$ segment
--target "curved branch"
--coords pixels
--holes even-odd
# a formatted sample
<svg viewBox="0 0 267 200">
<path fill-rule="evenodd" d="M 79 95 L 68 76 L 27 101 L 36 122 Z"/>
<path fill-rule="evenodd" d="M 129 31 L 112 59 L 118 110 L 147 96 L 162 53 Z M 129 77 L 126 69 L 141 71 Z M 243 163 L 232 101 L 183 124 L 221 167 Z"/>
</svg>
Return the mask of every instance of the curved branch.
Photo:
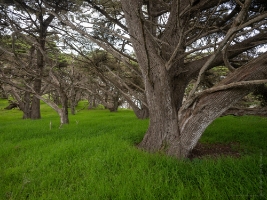
<svg viewBox="0 0 267 200">
<path fill-rule="evenodd" d="M 266 44 L 267 42 L 267 36 L 266 32 L 261 32 L 263 33 L 258 34 L 243 41 L 232 46 L 231 47 L 229 51 L 228 49 L 228 59 L 233 58 L 243 52 L 253 48 L 261 44 Z M 207 56 L 198 60 L 195 60 L 191 62 L 186 63 L 185 66 L 185 67 L 192 73 L 188 74 L 188 77 L 192 78 L 196 76 L 199 72 L 199 71 L 204 64 L 210 58 L 210 54 L 209 56 Z M 221 51 L 213 61 L 210 65 L 210 68 L 220 65 L 223 63 L 223 55 Z"/>
</svg>

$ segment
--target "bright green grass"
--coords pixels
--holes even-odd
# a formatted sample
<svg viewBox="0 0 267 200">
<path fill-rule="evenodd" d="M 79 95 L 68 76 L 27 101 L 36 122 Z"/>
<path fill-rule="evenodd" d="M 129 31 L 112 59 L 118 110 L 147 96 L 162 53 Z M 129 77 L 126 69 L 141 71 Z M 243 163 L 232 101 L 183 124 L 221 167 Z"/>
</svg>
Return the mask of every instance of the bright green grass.
<svg viewBox="0 0 267 200">
<path fill-rule="evenodd" d="M 224 117 L 217 120 L 208 128 L 202 138 L 202 142 L 218 142 L 222 143 L 239 142 L 244 152 L 243 156 L 239 159 L 227 158 L 222 158 L 214 160 L 210 158 L 179 161 L 175 159 L 158 154 L 150 154 L 137 149 L 134 145 L 141 141 L 148 125 L 148 120 L 137 120 L 132 111 L 124 110 L 114 113 L 104 110 L 82 110 L 74 116 L 70 116 L 70 124 L 59 129 L 59 119 L 56 113 L 46 106 L 42 104 L 42 120 L 21 120 L 22 113 L 17 110 L 6 111 L 2 108 L 6 106 L 6 101 L 0 99 L 0 199 L 26 199 L 37 200 L 41 199 L 64 200 L 90 200 L 119 199 L 123 200 L 140 199 L 148 200 L 158 199 L 162 200 L 175 199 L 193 200 L 206 199 L 266 199 L 267 193 L 267 158 L 266 154 L 267 132 L 267 119 L 256 117 Z M 52 126 L 50 131 L 50 121 Z"/>
</svg>

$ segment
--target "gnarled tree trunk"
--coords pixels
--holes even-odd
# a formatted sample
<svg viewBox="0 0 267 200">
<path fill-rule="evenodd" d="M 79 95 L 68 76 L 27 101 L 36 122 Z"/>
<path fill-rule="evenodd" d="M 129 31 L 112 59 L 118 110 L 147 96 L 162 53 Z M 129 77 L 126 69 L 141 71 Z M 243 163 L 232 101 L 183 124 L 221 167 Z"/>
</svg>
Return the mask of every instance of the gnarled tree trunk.
<svg viewBox="0 0 267 200">
<path fill-rule="evenodd" d="M 157 15 L 161 9 L 161 5 L 159 1 L 147 1 L 148 7 L 148 16 L 151 17 L 149 23 L 142 13 L 143 0 L 121 0 L 131 39 L 142 74 L 145 86 L 147 105 L 148 103 L 150 121 L 148 130 L 139 146 L 144 149 L 154 152 L 159 151 L 163 151 L 172 156 L 179 158 L 184 158 L 188 156 L 207 127 L 211 123 L 232 105 L 254 89 L 247 84 L 254 84 L 254 82 L 243 82 L 241 81 L 259 80 L 267 78 L 267 64 L 266 59 L 267 53 L 261 56 L 236 70 L 217 85 L 199 94 L 194 87 L 187 101 L 182 103 L 186 87 L 192 79 L 198 75 L 198 81 L 200 80 L 202 72 L 211 67 L 217 66 L 224 61 L 221 52 L 217 49 L 211 56 L 207 56 L 204 60 L 194 61 L 188 64 L 184 60 L 186 53 L 186 36 L 183 29 L 188 23 L 187 19 L 180 17 L 178 10 L 182 11 L 191 5 L 186 1 L 172 1 L 171 5 L 169 18 L 165 28 L 164 32 L 158 40 L 154 30 L 152 21 L 156 22 Z M 232 24 L 234 28 L 230 28 L 224 40 L 219 47 L 222 49 L 234 33 L 236 24 Z M 207 6 L 216 7 L 216 1 L 211 1 Z M 236 17 L 238 21 L 247 10 L 242 10 L 245 11 Z M 194 66 L 189 65 L 194 62 Z M 239 54 L 237 49 L 236 55 Z M 204 3 L 201 7 L 205 7 Z"/>
<path fill-rule="evenodd" d="M 267 54 L 266 52 L 265 55 L 263 55 L 237 70 L 216 86 L 218 89 L 213 91 L 204 93 L 198 97 L 197 97 L 187 106 L 182 106 L 178 112 L 175 112 L 175 106 L 171 102 L 171 98 L 167 94 L 171 92 L 166 92 L 168 87 L 164 86 L 166 90 L 153 91 L 154 96 L 152 100 L 152 109 L 150 109 L 150 123 L 149 128 L 140 146 L 150 151 L 156 151 L 163 150 L 168 154 L 179 158 L 188 156 L 190 152 L 195 146 L 206 128 L 217 118 L 234 104 L 254 89 L 254 87 L 245 87 L 238 85 L 231 88 L 227 88 L 227 84 L 243 81 L 267 79 L 267 62 L 265 58 Z"/>
</svg>

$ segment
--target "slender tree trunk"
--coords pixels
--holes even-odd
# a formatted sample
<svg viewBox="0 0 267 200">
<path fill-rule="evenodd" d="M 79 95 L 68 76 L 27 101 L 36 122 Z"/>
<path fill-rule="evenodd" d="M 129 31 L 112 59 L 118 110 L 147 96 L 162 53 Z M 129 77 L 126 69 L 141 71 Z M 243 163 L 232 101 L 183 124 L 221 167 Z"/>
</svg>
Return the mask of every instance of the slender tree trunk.
<svg viewBox="0 0 267 200">
<path fill-rule="evenodd" d="M 71 109 L 71 114 L 74 115 L 76 114 L 76 106 L 73 104 L 70 105 Z"/>
<path fill-rule="evenodd" d="M 31 117 L 31 101 L 30 94 L 29 92 L 25 92 L 23 102 L 22 100 L 23 107 L 22 112 L 23 110 L 23 119 L 30 119 Z"/>
<path fill-rule="evenodd" d="M 113 104 L 113 106 L 112 107 L 108 107 L 109 111 L 112 112 L 117 112 L 118 110 L 118 106 L 115 104 L 117 103 Z"/>
<path fill-rule="evenodd" d="M 82 92 L 76 88 L 72 86 L 71 87 L 69 96 L 70 102 L 71 114 L 74 115 L 76 114 L 76 107 L 81 99 Z"/>
<path fill-rule="evenodd" d="M 40 103 L 40 99 L 36 98 L 38 97 L 33 96 L 31 102 L 31 119 L 39 119 L 41 118 Z M 37 80 L 35 80 L 34 85 L 35 92 L 37 92 L 39 94 L 41 90 L 41 80 L 39 79 Z"/>
<path fill-rule="evenodd" d="M 76 114 L 76 109 L 77 103 L 76 104 L 76 99 L 75 95 L 76 97 L 75 93 L 72 93 L 70 97 L 70 102 L 71 114 L 74 115 Z"/>
<path fill-rule="evenodd" d="M 113 95 L 115 96 L 111 96 L 112 101 L 111 104 L 113 106 L 111 106 L 107 108 L 111 111 L 109 112 L 117 112 L 118 111 L 119 103 L 119 96 L 117 95 Z"/>
<path fill-rule="evenodd" d="M 96 98 L 92 95 L 90 96 L 88 96 L 88 105 L 89 103 L 88 108 L 89 110 L 95 108 L 96 108 Z"/>
<path fill-rule="evenodd" d="M 61 112 L 59 112 L 61 124 L 69 124 L 68 111 L 68 100 L 67 96 L 64 92 L 60 92 L 61 101 L 62 105 Z"/>
<path fill-rule="evenodd" d="M 37 94 L 41 95 L 42 79 L 44 64 L 44 57 L 41 51 L 38 48 L 37 53 L 37 69 L 38 75 L 39 77 L 34 80 L 33 86 L 34 90 Z M 41 118 L 40 103 L 40 99 L 35 96 L 32 97 L 31 108 L 31 119 L 39 119 Z M 40 48 L 42 48 L 42 50 L 45 50 L 45 37 L 41 31 L 39 39 Z"/>
</svg>

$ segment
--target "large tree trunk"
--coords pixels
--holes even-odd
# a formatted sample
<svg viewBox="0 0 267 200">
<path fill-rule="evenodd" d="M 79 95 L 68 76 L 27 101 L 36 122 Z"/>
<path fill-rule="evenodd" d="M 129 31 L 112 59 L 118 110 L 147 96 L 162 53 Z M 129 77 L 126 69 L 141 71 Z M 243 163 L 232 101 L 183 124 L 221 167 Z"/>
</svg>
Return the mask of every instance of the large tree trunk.
<svg viewBox="0 0 267 200">
<path fill-rule="evenodd" d="M 238 89 L 234 89 L 223 91 L 216 92 L 211 94 L 208 94 L 200 99 L 196 100 L 189 108 L 180 111 L 181 115 L 179 117 L 179 126 L 181 133 L 180 137 L 181 145 L 181 157 L 187 157 L 192 149 L 195 147 L 198 141 L 205 130 L 209 125 L 232 105 L 237 102 L 243 97 L 249 93 L 249 90 L 245 89 Z"/>
<path fill-rule="evenodd" d="M 223 87 L 228 84 L 243 81 L 256 80 L 260 80 L 267 77 L 267 63 L 265 58 L 267 54 L 263 55 L 237 70 L 215 87 L 219 88 L 217 92 L 217 90 L 205 93 L 196 98 L 187 106 L 180 107 L 179 116 L 171 94 L 172 88 L 162 84 L 163 90 L 156 84 L 151 92 L 148 93 L 147 98 L 150 99 L 149 109 L 150 113 L 150 121 L 149 128 L 143 140 L 139 146 L 145 149 L 153 152 L 158 151 L 163 151 L 172 156 L 183 158 L 188 156 L 190 152 L 195 146 L 206 128 L 217 118 L 234 104 L 254 89 L 256 87 L 242 86 L 225 89 L 220 88 L 219 86 Z"/>
<path fill-rule="evenodd" d="M 39 95 L 41 95 L 42 79 L 43 70 L 44 66 L 44 57 L 41 51 L 38 48 L 37 53 L 37 69 L 38 75 L 39 77 L 34 80 L 33 87 L 34 91 Z M 31 108 L 31 119 L 39 119 L 41 118 L 40 103 L 40 99 L 35 96 L 32 97 Z M 40 48 L 44 51 L 45 49 L 45 37 L 41 31 L 39 39 Z M 41 26 L 43 26 L 42 24 Z"/>
<path fill-rule="evenodd" d="M 180 147 L 179 140 L 179 134 L 178 119 L 177 112 L 175 112 L 175 108 L 173 104 L 169 100 L 166 96 L 153 103 L 153 107 L 149 109 L 149 127 L 142 141 L 138 146 L 142 148 L 151 152 L 162 151 L 168 153 L 170 149 L 175 147 L 176 151 L 171 154 L 172 156 L 180 157 L 179 152 Z M 166 100 L 166 102 L 163 101 Z"/>
<path fill-rule="evenodd" d="M 130 10 L 130 14 L 126 12 L 126 18 L 132 39 L 133 46 L 142 72 L 145 88 L 147 104 L 148 105 L 150 122 L 149 127 L 142 141 L 138 146 L 151 152 L 163 151 L 170 155 L 177 157 L 181 157 L 180 153 L 181 149 L 180 140 L 180 135 L 178 119 L 178 110 L 181 105 L 187 82 L 184 77 L 177 77 L 177 72 L 169 72 L 165 66 L 165 62 L 156 50 L 154 41 L 150 37 L 143 26 L 143 20 L 139 17 L 142 15 L 139 8 L 141 8 L 143 2 L 139 0 L 137 1 L 125 1 L 122 0 L 123 10 Z M 164 53 L 165 53 L 169 50 L 166 49 Z M 181 80 L 185 80 L 184 84 Z M 153 9 L 152 6 L 149 10 Z M 153 4 L 149 5 L 153 6 Z"/>
<path fill-rule="evenodd" d="M 34 91 L 39 95 L 43 95 L 41 93 L 42 84 L 43 72 L 45 66 L 45 62 L 43 53 L 47 51 L 45 47 L 46 43 L 47 31 L 49 25 L 52 21 L 54 19 L 54 15 L 51 15 L 45 19 L 43 13 L 36 13 L 40 26 L 38 30 L 38 40 L 39 48 L 37 49 L 36 56 L 37 65 L 36 68 L 37 76 L 34 81 L 33 86 Z M 40 99 L 35 96 L 32 97 L 31 108 L 31 119 L 40 119 L 41 117 L 40 104 Z"/>
<path fill-rule="evenodd" d="M 154 80 L 151 85 L 151 80 L 146 82 L 146 86 L 147 100 L 149 108 L 149 117 L 150 121 L 148 130 L 145 135 L 142 142 L 139 145 L 139 147 L 152 152 L 161 151 L 173 156 L 177 157 L 181 157 L 181 153 L 180 134 L 178 116 L 178 108 L 182 101 L 182 97 L 186 86 L 180 87 L 180 96 L 174 93 L 178 89 L 172 84 L 172 80 L 164 79 Z"/>
<path fill-rule="evenodd" d="M 265 57 L 267 53 L 235 71 L 220 83 L 216 86 L 200 95 L 194 94 L 182 106 L 182 101 L 185 89 L 189 81 L 193 78 L 191 69 L 185 68 L 184 61 L 177 58 L 174 63 L 169 61 L 173 51 L 178 52 L 184 53 L 185 49 L 180 39 L 182 34 L 176 25 L 182 23 L 181 19 L 177 23 L 177 13 L 175 9 L 179 6 L 177 2 L 173 1 L 173 12 L 170 13 L 170 18 L 168 23 L 169 29 L 166 28 L 164 39 L 169 44 L 160 49 L 151 34 L 144 25 L 144 17 L 143 19 L 141 9 L 144 1 L 138 0 L 121 0 L 122 4 L 128 26 L 136 56 L 141 69 L 144 81 L 150 120 L 149 127 L 142 142 L 138 146 L 150 151 L 164 151 L 169 155 L 181 158 L 187 157 L 192 149 L 194 148 L 205 129 L 218 117 L 232 105 L 251 91 L 252 87 L 245 86 L 235 87 L 227 87 L 225 85 L 240 81 L 259 80 L 266 78 L 267 74 L 267 65 Z M 156 5 L 155 3 L 151 2 L 151 6 Z"/>
</svg>

